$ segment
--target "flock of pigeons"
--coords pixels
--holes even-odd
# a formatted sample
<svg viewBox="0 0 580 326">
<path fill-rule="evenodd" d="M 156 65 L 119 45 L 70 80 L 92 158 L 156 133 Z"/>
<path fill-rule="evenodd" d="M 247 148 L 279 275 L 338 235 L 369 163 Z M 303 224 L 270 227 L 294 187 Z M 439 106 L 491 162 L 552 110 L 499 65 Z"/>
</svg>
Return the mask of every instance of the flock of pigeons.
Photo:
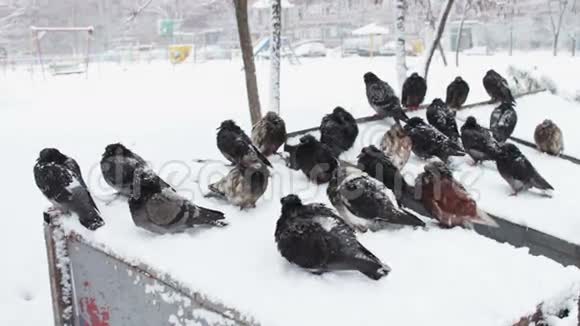
<svg viewBox="0 0 580 326">
<path fill-rule="evenodd" d="M 336 270 L 354 270 L 376 280 L 388 274 L 391 269 L 356 240 L 356 232 L 376 231 L 395 225 L 418 227 L 426 225 L 421 216 L 436 219 L 441 227 L 469 226 L 475 223 L 496 226 L 494 220 L 477 207 L 476 202 L 453 176 L 448 164 L 450 157 L 469 155 L 476 163 L 488 160 L 495 161 L 500 174 L 511 186 L 515 194 L 533 187 L 544 190 L 553 189 L 515 145 L 505 142 L 513 131 L 517 122 L 514 99 L 504 78 L 491 69 L 483 79 L 484 87 L 493 100 L 501 103 L 491 114 L 490 131 L 479 125 L 471 115 L 459 131 L 454 114 L 467 101 L 469 85 L 458 76 L 448 87 L 446 101 L 435 99 L 428 107 L 426 113 L 427 123 L 420 117 L 409 118 L 403 109 L 416 110 L 424 100 L 428 84 L 415 72 L 404 82 L 401 101 L 389 85 L 370 72 L 364 75 L 367 99 L 380 118 L 394 118 L 396 123 L 385 133 L 379 148 L 373 145 L 362 148 L 356 165 L 340 160 L 339 156 L 353 146 L 359 132 L 356 121 L 347 110 L 338 106 L 320 122 L 320 140 L 309 134 L 302 136 L 296 145 L 288 145 L 285 123 L 276 113 L 269 112 L 253 126 L 250 138 L 232 119 L 222 122 L 217 133 L 217 147 L 233 167 L 227 175 L 209 187 L 206 196 L 226 201 L 243 209 L 253 208 L 267 189 L 272 165 L 267 157 L 278 154 L 284 158 L 288 167 L 302 171 L 309 180 L 317 184 L 328 183 L 327 194 L 334 210 L 320 203 L 303 204 L 298 196 L 290 194 L 281 199 L 281 215 L 276 225 L 275 238 L 280 254 L 289 261 L 314 273 Z M 159 234 L 179 232 L 198 226 L 227 226 L 223 212 L 198 206 L 177 193 L 175 189 L 156 174 L 144 159 L 119 143 L 107 146 L 101 160 L 101 171 L 106 182 L 127 200 L 132 219 L 137 226 Z M 53 148 L 42 149 L 34 169 L 35 181 L 40 190 L 55 205 L 51 210 L 61 213 L 75 212 L 86 229 L 94 230 L 105 224 L 83 178 L 79 166 L 74 159 Z M 540 150 L 556 155 L 562 151 L 562 136 L 558 128 L 548 120 L 536 128 L 535 138 Z M 412 153 L 428 161 L 413 185 L 407 183 L 400 173 Z M 52 217 L 49 212 L 45 217 L 48 223 Z M 277 153 L 282 146 L 285 154 Z"/>
</svg>

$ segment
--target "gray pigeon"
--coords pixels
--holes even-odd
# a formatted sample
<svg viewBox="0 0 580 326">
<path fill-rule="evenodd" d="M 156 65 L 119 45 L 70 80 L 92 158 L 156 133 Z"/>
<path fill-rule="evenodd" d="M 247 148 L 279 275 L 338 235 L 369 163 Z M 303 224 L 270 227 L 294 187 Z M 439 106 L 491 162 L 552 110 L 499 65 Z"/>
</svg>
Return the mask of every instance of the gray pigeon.
<svg viewBox="0 0 580 326">
<path fill-rule="evenodd" d="M 380 117 L 393 117 L 397 122 L 401 120 L 407 121 L 408 117 L 403 110 L 399 99 L 390 85 L 380 79 L 372 72 L 368 72 L 364 75 L 364 79 L 366 90 L 367 101 Z"/>
<path fill-rule="evenodd" d="M 490 121 L 490 129 L 494 138 L 500 143 L 504 143 L 512 134 L 516 126 L 518 119 L 517 114 L 512 103 L 508 103 L 504 102 L 494 109 L 491 114 Z"/>
<path fill-rule="evenodd" d="M 264 156 L 269 156 L 277 152 L 280 146 L 286 142 L 287 138 L 287 134 L 284 120 L 277 114 L 274 112 L 270 111 L 252 127 L 251 139 L 254 144 Z"/>
<path fill-rule="evenodd" d="M 365 232 L 369 229 L 375 231 L 382 229 L 394 224 L 417 226 L 425 226 L 424 222 L 414 215 L 401 209 L 398 205 L 394 193 L 380 181 L 371 177 L 364 172 L 354 167 L 341 167 L 336 169 L 327 189 L 327 194 L 332 204 L 337 210 L 347 224 L 360 231 Z"/>
<path fill-rule="evenodd" d="M 282 213 L 276 225 L 275 238 L 279 252 L 288 261 L 312 272 L 318 274 L 331 271 L 357 271 L 374 280 L 378 280 L 390 273 L 390 268 L 361 244 L 357 239 L 354 231 L 331 209 L 322 204 L 318 203 L 303 205 L 299 197 L 292 194 L 281 199 L 282 207 Z"/>
<path fill-rule="evenodd" d="M 223 221 L 225 217 L 223 213 L 218 211 L 207 209 L 196 205 L 180 195 L 171 188 L 161 187 L 157 175 L 148 171 L 139 168 L 136 172 L 135 184 L 133 185 L 134 191 L 128 202 L 132 218 L 136 226 L 140 227 L 155 233 L 162 234 L 183 232 L 197 226 L 216 226 L 220 227 L 228 224 Z"/>
<path fill-rule="evenodd" d="M 105 224 L 95 203 L 82 177 L 80 168 L 76 161 L 53 148 L 45 148 L 40 153 L 34 168 L 34 173 L 35 181 L 38 187 L 48 200 L 53 204 L 55 208 L 65 213 L 73 212 L 78 215 L 80 223 L 89 230 L 95 230 Z"/>
</svg>

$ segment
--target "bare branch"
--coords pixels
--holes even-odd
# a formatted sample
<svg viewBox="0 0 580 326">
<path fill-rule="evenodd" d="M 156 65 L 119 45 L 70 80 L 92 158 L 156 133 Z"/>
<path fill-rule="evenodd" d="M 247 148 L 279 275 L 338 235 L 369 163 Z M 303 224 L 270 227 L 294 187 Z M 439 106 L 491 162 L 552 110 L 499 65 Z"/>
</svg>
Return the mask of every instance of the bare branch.
<svg viewBox="0 0 580 326">
<path fill-rule="evenodd" d="M 138 8 L 132 12 L 126 20 L 125 23 L 127 23 L 127 24 L 131 22 L 144 10 L 154 1 L 152 0 L 145 0 L 147 1 Z"/>
</svg>

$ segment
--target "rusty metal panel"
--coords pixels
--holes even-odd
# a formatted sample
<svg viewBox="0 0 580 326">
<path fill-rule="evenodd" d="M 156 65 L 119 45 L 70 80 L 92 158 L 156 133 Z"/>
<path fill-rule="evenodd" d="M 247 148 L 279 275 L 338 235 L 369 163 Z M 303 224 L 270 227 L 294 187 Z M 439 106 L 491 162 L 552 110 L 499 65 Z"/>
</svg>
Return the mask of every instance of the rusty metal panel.
<svg viewBox="0 0 580 326">
<path fill-rule="evenodd" d="M 221 304 L 210 300 L 202 294 L 191 291 L 167 276 L 161 275 L 144 265 L 132 265 L 119 258 L 90 245 L 76 234 L 66 235 L 57 222 L 51 225 L 45 224 L 45 233 L 53 299 L 54 321 L 55 325 L 96 326 L 130 325 L 149 326 L 167 325 L 186 326 L 251 326 L 258 325 L 253 319 Z"/>
</svg>

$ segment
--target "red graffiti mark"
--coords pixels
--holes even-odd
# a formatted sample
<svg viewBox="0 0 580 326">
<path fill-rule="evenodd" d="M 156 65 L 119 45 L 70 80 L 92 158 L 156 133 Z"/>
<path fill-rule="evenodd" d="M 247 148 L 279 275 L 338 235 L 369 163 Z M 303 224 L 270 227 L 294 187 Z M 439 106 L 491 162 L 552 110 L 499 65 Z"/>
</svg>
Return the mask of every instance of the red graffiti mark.
<svg viewBox="0 0 580 326">
<path fill-rule="evenodd" d="M 80 298 L 80 306 L 82 314 L 82 319 L 81 325 L 86 326 L 110 326 L 109 322 L 110 318 L 110 313 L 107 307 L 99 307 L 96 303 L 95 298 L 85 298 Z"/>
</svg>

